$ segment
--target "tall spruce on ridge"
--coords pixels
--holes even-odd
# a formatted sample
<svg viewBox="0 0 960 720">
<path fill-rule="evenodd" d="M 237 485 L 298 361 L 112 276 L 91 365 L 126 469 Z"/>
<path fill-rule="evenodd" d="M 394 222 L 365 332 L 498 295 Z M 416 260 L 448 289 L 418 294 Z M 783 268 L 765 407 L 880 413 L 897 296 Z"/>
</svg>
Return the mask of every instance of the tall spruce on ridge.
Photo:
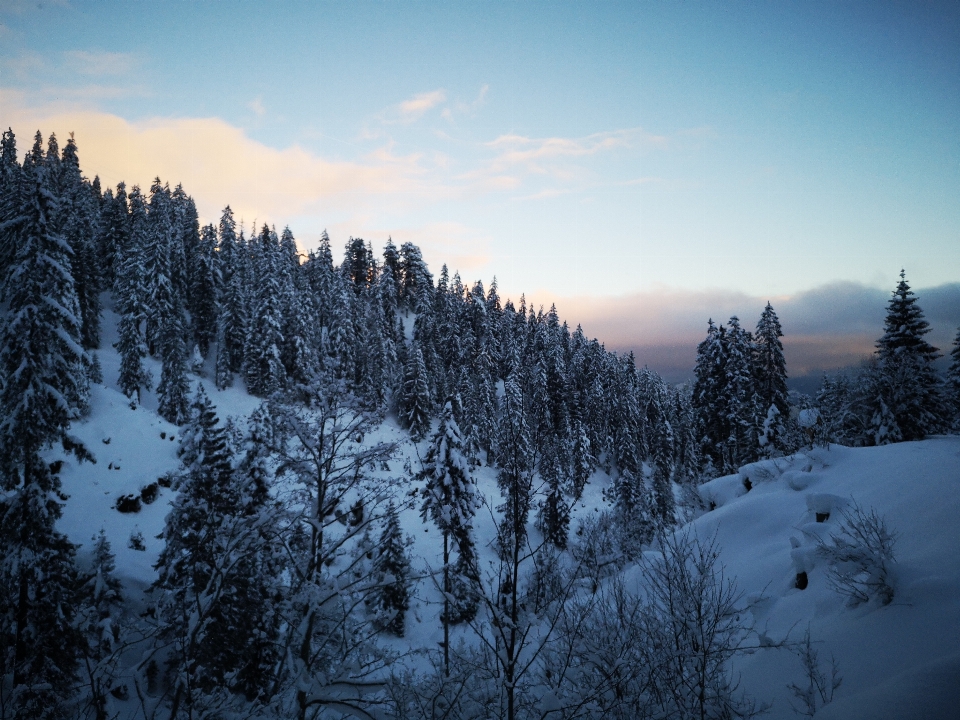
<svg viewBox="0 0 960 720">
<path fill-rule="evenodd" d="M 426 434 L 430 427 L 430 391 L 428 383 L 427 373 L 422 352 L 418 344 L 415 341 L 413 346 L 408 352 L 407 364 L 404 369 L 403 385 L 398 400 L 398 414 L 402 425 L 409 429 L 414 440 L 421 440 Z"/>
<path fill-rule="evenodd" d="M 948 414 L 941 389 L 941 382 L 933 362 L 940 357 L 939 351 L 923 338 L 931 330 L 902 270 L 899 283 L 889 302 L 884 327 L 884 334 L 876 343 L 877 363 L 873 377 L 876 396 L 873 426 L 878 430 L 887 429 L 894 437 L 897 433 L 904 440 L 916 440 L 945 429 Z"/>
<path fill-rule="evenodd" d="M 782 422 L 789 417 L 789 411 L 786 364 L 781 339 L 783 334 L 778 317 L 771 304 L 768 302 L 757 324 L 754 339 L 753 372 L 755 378 L 758 401 L 757 411 L 762 422 L 766 421 L 762 435 L 764 450 L 783 451 Z M 775 416 L 771 418 L 771 406 L 777 410 Z"/>
<path fill-rule="evenodd" d="M 66 703 L 72 693 L 82 639 L 74 627 L 75 547 L 54 527 L 62 512 L 59 478 L 41 456 L 41 451 L 57 439 L 83 459 L 93 459 L 81 444 L 67 436 L 68 426 L 85 400 L 85 354 L 81 346 L 78 304 L 70 269 L 71 249 L 57 229 L 57 201 L 52 167 L 44 161 L 39 131 L 32 151 L 23 161 L 20 202 L 11 226 L 16 226 L 18 246 L 8 276 L 7 311 L 0 338 L 0 577 L 0 586 L 11 590 L 0 594 L 0 644 L 7 650 L 0 655 L 0 670 L 10 689 L 9 702 L 16 718 L 66 718 Z"/>
<path fill-rule="evenodd" d="M 244 375 L 248 390 L 255 395 L 266 397 L 284 386 L 285 373 L 281 357 L 283 342 L 280 288 L 280 275 L 279 240 L 265 223 L 254 246 L 254 262 L 256 270 L 257 282 L 244 349 Z"/>
</svg>

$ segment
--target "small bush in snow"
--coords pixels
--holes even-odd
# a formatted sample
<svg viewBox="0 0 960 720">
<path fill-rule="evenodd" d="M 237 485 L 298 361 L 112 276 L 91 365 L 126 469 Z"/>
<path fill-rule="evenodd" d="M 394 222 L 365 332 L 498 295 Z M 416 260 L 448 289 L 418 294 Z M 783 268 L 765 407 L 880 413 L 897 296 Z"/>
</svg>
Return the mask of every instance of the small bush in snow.
<svg viewBox="0 0 960 720">
<path fill-rule="evenodd" d="M 139 513 L 142 507 L 140 497 L 137 495 L 129 494 L 117 497 L 115 508 L 122 513 Z"/>
<path fill-rule="evenodd" d="M 148 505 L 153 503 L 159 496 L 159 489 L 158 484 L 155 482 L 142 487 L 140 491 L 140 496 L 143 503 Z"/>
<path fill-rule="evenodd" d="M 831 657 L 831 664 L 829 676 L 820 666 L 819 653 L 814 647 L 808 628 L 803 639 L 795 650 L 804 672 L 804 679 L 799 683 L 790 683 L 788 688 L 801 706 L 792 705 L 795 712 L 806 717 L 814 717 L 819 709 L 832 701 L 835 691 L 840 687 L 842 680 L 835 657 Z"/>
<path fill-rule="evenodd" d="M 133 550 L 142 551 L 146 551 L 144 537 L 141 531 L 135 530 L 130 536 L 128 543 L 128 547 Z"/>
<path fill-rule="evenodd" d="M 898 535 L 888 528 L 883 518 L 873 509 L 866 511 L 855 503 L 850 507 L 841 511 L 842 518 L 836 531 L 827 540 L 819 539 L 819 552 L 830 564 L 828 577 L 832 587 L 847 599 L 849 606 L 856 606 L 875 598 L 881 605 L 888 605 L 894 597 L 893 579 L 894 549 Z"/>
</svg>

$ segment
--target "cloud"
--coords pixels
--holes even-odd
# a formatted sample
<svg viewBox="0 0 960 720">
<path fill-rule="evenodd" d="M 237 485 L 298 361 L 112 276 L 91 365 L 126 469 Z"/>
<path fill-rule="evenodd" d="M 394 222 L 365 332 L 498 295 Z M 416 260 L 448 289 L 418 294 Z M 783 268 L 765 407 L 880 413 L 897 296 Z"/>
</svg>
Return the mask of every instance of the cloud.
<svg viewBox="0 0 960 720">
<path fill-rule="evenodd" d="M 410 123 L 415 121 L 422 117 L 426 112 L 446 101 L 446 93 L 442 88 L 434 91 L 421 93 L 414 96 L 414 97 L 400 103 L 396 108 L 399 121 L 405 123 Z"/>
<path fill-rule="evenodd" d="M 125 75 L 135 68 L 137 61 L 135 56 L 130 53 L 76 50 L 64 52 L 64 58 L 66 62 L 75 72 L 86 75 L 100 76 L 109 75 Z"/>
<path fill-rule="evenodd" d="M 706 334 L 708 318 L 720 324 L 737 314 L 743 327 L 752 330 L 767 301 L 775 307 L 784 332 L 783 341 L 790 377 L 798 378 L 854 365 L 873 353 L 876 340 L 881 336 L 890 292 L 853 282 L 831 283 L 790 296 L 764 297 L 722 290 L 695 292 L 663 287 L 620 297 L 564 297 L 538 291 L 527 296 L 535 305 L 556 303 L 560 316 L 574 327 L 581 323 L 585 333 L 604 342 L 608 349 L 624 352 L 633 350 L 640 365 L 646 364 L 672 382 L 691 378 L 697 346 Z M 929 342 L 948 353 L 960 322 L 960 282 L 915 291 L 930 326 Z"/>
<path fill-rule="evenodd" d="M 248 103 L 247 102 L 247 106 L 257 117 L 262 118 L 267 112 L 264 106 L 262 101 L 262 97 L 258 96 L 258 97 Z"/>
<path fill-rule="evenodd" d="M 455 115 L 474 115 L 481 107 L 485 105 L 486 97 L 489 90 L 489 84 L 484 84 L 480 89 L 477 96 L 473 101 L 469 102 L 458 101 L 451 107 L 444 108 L 441 115 L 444 118 L 452 121 Z"/>
<path fill-rule="evenodd" d="M 62 136 L 72 130 L 76 135 L 82 166 L 89 174 L 98 173 L 105 187 L 114 185 L 121 180 L 147 187 L 156 175 L 172 184 L 181 183 L 197 201 L 200 213 L 207 221 L 217 219 L 222 208 L 229 203 L 239 217 L 285 223 L 290 217 L 312 215 L 320 221 L 334 209 L 343 214 L 357 213 L 372 204 L 406 206 L 419 202 L 434 202 L 444 192 L 430 183 L 420 155 L 396 156 L 387 146 L 355 161 L 330 161 L 296 145 L 277 150 L 254 140 L 242 130 L 216 118 L 156 118 L 134 123 L 110 114 L 61 103 L 40 108 L 18 107 L 24 96 L 16 91 L 0 89 L 6 110 L 4 121 L 15 129 L 21 140 L 21 149 L 38 127 L 46 135 L 53 131 Z"/>
</svg>

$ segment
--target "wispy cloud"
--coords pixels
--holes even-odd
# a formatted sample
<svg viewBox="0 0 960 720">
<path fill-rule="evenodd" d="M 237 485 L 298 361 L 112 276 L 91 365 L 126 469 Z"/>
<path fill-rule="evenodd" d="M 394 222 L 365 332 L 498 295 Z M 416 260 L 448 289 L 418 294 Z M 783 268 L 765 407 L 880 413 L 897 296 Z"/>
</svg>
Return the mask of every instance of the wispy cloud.
<svg viewBox="0 0 960 720">
<path fill-rule="evenodd" d="M 431 91 L 418 94 L 411 98 L 400 103 L 396 108 L 396 112 L 399 122 L 410 123 L 419 119 L 430 110 L 445 102 L 446 98 L 446 92 L 442 89 Z"/>
<path fill-rule="evenodd" d="M 455 115 L 474 115 L 485 103 L 489 88 L 489 84 L 484 84 L 480 89 L 475 99 L 469 102 L 457 101 L 451 106 L 444 108 L 441 115 L 444 119 L 453 120 Z"/>
<path fill-rule="evenodd" d="M 101 76 L 111 76 L 124 75 L 134 70 L 137 64 L 137 57 L 130 53 L 80 50 L 63 52 L 65 62 L 73 71 L 84 75 Z"/>
<path fill-rule="evenodd" d="M 266 109 L 262 101 L 262 97 L 260 96 L 247 103 L 247 107 L 259 118 L 261 118 L 267 113 Z"/>
</svg>

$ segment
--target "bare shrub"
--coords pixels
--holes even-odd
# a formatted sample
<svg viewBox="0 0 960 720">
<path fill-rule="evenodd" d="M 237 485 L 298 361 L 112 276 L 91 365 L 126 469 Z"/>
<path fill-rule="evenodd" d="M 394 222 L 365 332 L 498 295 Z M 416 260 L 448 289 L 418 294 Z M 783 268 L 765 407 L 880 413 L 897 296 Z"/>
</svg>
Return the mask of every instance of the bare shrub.
<svg viewBox="0 0 960 720">
<path fill-rule="evenodd" d="M 830 676 L 820 667 L 819 654 L 813 645 L 808 628 L 803 639 L 795 651 L 803 667 L 804 678 L 801 684 L 791 683 L 788 687 L 801 706 L 793 705 L 793 709 L 797 714 L 813 718 L 818 710 L 833 700 L 834 692 L 840 687 L 842 680 L 835 657 L 831 657 Z"/>
<path fill-rule="evenodd" d="M 888 605 L 894 597 L 893 572 L 895 563 L 894 548 L 898 537 L 897 533 L 887 527 L 885 519 L 872 509 L 867 511 L 855 503 L 841 511 L 841 520 L 835 532 L 826 540 L 818 539 L 818 552 L 830 565 L 827 578 L 834 590 L 847 599 L 848 606 L 854 607 L 875 599 L 882 605 Z"/>
</svg>

